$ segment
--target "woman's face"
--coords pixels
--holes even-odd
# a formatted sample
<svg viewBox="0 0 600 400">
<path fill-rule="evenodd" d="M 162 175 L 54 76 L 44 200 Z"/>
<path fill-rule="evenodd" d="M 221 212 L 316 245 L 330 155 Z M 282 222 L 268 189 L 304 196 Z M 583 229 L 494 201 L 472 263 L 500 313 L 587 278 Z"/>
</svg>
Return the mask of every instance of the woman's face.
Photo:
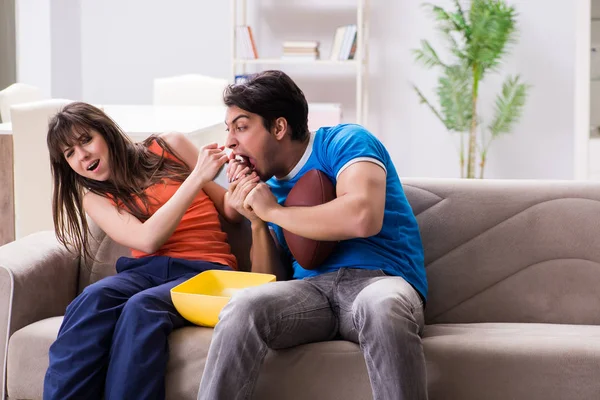
<svg viewBox="0 0 600 400">
<path fill-rule="evenodd" d="M 84 133 L 74 132 L 74 145 L 62 148 L 65 159 L 71 168 L 79 175 L 86 178 L 98 181 L 105 181 L 109 179 L 111 175 L 109 159 L 109 153 L 107 144 L 103 136 L 93 130 Z"/>
</svg>

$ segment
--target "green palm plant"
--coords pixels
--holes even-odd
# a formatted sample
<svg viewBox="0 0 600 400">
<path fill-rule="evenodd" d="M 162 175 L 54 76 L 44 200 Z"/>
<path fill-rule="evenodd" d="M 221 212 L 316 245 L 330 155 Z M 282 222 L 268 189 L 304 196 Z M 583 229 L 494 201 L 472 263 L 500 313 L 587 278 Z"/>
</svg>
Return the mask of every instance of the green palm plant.
<svg viewBox="0 0 600 400">
<path fill-rule="evenodd" d="M 519 76 L 508 76 L 505 80 L 501 91 L 496 98 L 494 115 L 491 124 L 481 129 L 482 120 L 478 110 L 479 87 L 487 71 L 497 71 L 502 58 L 506 53 L 509 45 L 516 41 L 516 13 L 514 7 L 507 5 L 504 0 L 472 0 L 468 11 L 464 10 L 459 0 L 454 0 L 454 11 L 449 11 L 429 3 L 424 5 L 432 12 L 436 22 L 436 27 L 442 34 L 448 44 L 452 62 L 444 62 L 427 40 L 422 40 L 420 49 L 414 50 L 415 59 L 428 68 L 436 68 L 441 70 L 436 91 L 439 102 L 439 110 L 428 100 L 419 88 L 413 85 L 421 103 L 426 104 L 449 131 L 460 134 L 459 150 L 461 177 L 476 178 L 476 158 L 479 153 L 479 175 L 482 179 L 490 143 L 499 136 L 510 132 L 522 114 L 529 86 L 522 82 Z M 464 136 L 468 131 L 468 138 L 465 155 Z"/>
</svg>

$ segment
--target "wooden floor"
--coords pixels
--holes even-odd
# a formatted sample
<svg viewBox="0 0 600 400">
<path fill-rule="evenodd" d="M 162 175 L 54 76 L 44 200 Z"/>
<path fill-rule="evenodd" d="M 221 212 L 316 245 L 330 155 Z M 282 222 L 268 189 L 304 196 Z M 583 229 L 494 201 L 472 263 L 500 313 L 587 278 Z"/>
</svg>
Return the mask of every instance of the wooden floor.
<svg viewBox="0 0 600 400">
<path fill-rule="evenodd" d="M 0 134 L 0 246 L 7 243 L 14 241 L 15 235 L 14 229 L 15 225 L 14 221 L 13 174 L 13 152 L 12 135 L 4 135 Z"/>
</svg>

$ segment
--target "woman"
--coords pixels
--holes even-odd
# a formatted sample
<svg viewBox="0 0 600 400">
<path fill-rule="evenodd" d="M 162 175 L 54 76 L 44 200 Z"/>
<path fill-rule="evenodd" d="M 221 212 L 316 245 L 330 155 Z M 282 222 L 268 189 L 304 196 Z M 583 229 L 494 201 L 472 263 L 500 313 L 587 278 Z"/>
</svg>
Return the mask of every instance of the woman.
<svg viewBox="0 0 600 400">
<path fill-rule="evenodd" d="M 218 219 L 219 213 L 231 222 L 242 218 L 228 203 L 228 193 L 212 181 L 227 161 L 226 152 L 215 144 L 204 146 L 199 152 L 184 135 L 173 133 L 150 137 L 142 143 L 133 143 L 109 117 L 92 105 L 79 102 L 69 104 L 50 120 L 47 139 L 54 181 L 53 210 L 55 228 L 59 241 L 77 254 L 89 256 L 87 215 L 114 241 L 131 248 L 132 257 L 121 257 L 116 264 L 117 274 L 88 286 L 68 307 L 56 341 L 50 348 L 50 361 L 44 384 L 44 399 L 121 399 L 161 399 L 165 397 L 164 377 L 168 358 L 168 334 L 187 323 L 173 307 L 169 289 L 208 269 L 236 269 L 236 263 Z M 254 173 L 243 177 L 249 191 L 259 179 Z"/>
</svg>

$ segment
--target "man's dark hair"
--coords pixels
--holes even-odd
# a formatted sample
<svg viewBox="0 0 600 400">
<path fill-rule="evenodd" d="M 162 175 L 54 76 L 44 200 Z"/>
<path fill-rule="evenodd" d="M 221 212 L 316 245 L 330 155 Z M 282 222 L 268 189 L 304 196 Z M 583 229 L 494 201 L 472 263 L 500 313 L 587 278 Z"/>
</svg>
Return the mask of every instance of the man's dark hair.
<svg viewBox="0 0 600 400">
<path fill-rule="evenodd" d="M 253 75 L 243 83 L 229 85 L 224 91 L 224 102 L 227 107 L 235 106 L 247 111 L 261 116 L 265 128 L 270 131 L 276 119 L 282 117 L 286 119 L 291 132 L 291 140 L 303 141 L 309 136 L 308 123 L 308 104 L 302 91 L 288 75 L 281 71 L 275 70 L 268 70 Z"/>
</svg>

